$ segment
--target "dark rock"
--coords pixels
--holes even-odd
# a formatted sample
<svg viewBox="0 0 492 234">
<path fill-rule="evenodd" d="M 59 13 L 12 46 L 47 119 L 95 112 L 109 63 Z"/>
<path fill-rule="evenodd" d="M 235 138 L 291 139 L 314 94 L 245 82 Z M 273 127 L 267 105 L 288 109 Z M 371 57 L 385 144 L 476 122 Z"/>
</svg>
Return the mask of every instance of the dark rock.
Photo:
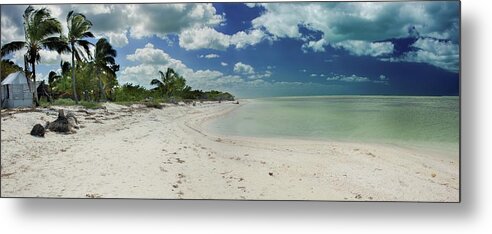
<svg viewBox="0 0 492 234">
<path fill-rule="evenodd" d="M 45 133 L 45 128 L 40 124 L 35 124 L 30 133 L 31 135 L 39 137 L 44 137 Z"/>
<path fill-rule="evenodd" d="M 271 172 L 267 173 L 271 176 L 273 176 L 273 173 Z"/>
</svg>

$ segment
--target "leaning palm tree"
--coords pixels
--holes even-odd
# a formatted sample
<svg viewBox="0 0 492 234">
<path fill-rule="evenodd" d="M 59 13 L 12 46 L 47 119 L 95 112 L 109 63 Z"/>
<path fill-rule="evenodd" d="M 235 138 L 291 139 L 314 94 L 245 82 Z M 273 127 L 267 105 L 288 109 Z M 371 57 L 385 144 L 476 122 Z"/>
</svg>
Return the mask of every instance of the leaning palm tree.
<svg viewBox="0 0 492 234">
<path fill-rule="evenodd" d="M 71 48 L 72 64 L 72 87 L 73 97 L 76 103 L 78 103 L 78 99 L 76 89 L 75 68 L 75 58 L 79 62 L 90 59 L 92 59 L 90 48 L 93 44 L 83 38 L 94 38 L 94 35 L 89 31 L 92 26 L 92 22 L 86 19 L 85 15 L 78 13 L 74 13 L 74 11 L 70 11 L 67 16 L 68 37 L 67 38 L 69 44 Z"/>
<path fill-rule="evenodd" d="M 116 51 L 109 42 L 104 38 L 102 38 L 97 41 L 95 50 L 94 55 L 94 62 L 96 69 L 96 76 L 98 80 L 98 84 L 100 91 L 100 100 L 106 100 L 104 85 L 103 87 L 102 76 L 103 74 L 110 77 L 116 77 L 116 71 L 120 68 L 116 63 L 115 58 L 117 55 Z"/>
<path fill-rule="evenodd" d="M 28 66 L 31 65 L 31 77 L 34 85 L 30 88 L 33 90 L 33 97 L 36 104 L 39 104 L 36 85 L 36 73 L 35 66 L 41 59 L 39 52 L 42 49 L 53 50 L 59 53 L 65 52 L 69 50 L 67 45 L 60 36 L 62 29 L 61 23 L 56 18 L 52 17 L 50 12 L 47 8 L 35 9 L 31 6 L 28 6 L 23 15 L 23 22 L 25 37 L 25 41 L 13 41 L 2 46 L 1 51 L 1 55 L 2 57 L 13 52 L 20 50 L 25 47 L 28 50 L 24 56 L 24 68 L 26 72 L 26 76 L 28 76 Z"/>
</svg>

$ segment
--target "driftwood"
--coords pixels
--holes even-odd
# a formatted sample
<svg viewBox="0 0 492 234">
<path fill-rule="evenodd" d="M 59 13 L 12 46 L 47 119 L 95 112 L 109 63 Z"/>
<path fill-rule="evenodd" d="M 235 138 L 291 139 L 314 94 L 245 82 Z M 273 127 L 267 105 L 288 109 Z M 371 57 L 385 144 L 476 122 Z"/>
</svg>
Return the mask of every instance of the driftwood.
<svg viewBox="0 0 492 234">
<path fill-rule="evenodd" d="M 74 128 L 78 129 L 78 121 L 75 117 L 73 113 L 69 112 L 66 116 L 63 111 L 64 110 L 60 109 L 58 114 L 58 118 L 56 120 L 52 122 L 48 122 L 46 128 L 54 132 L 69 133 L 73 133 L 75 132 Z"/>
</svg>

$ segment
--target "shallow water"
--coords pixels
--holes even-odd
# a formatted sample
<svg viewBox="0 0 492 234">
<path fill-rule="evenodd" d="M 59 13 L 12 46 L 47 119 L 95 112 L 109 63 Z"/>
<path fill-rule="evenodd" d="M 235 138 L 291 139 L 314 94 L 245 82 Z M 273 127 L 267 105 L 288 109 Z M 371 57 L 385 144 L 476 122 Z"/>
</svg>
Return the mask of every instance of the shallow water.
<svg viewBox="0 0 492 234">
<path fill-rule="evenodd" d="M 320 139 L 359 142 L 396 144 L 409 146 L 428 147 L 457 151 L 459 147 L 459 97 L 412 97 L 390 96 L 322 96 L 320 97 L 293 97 L 254 99 L 230 113 L 210 123 L 209 127 L 211 131 L 221 134 L 243 136 Z"/>
</svg>

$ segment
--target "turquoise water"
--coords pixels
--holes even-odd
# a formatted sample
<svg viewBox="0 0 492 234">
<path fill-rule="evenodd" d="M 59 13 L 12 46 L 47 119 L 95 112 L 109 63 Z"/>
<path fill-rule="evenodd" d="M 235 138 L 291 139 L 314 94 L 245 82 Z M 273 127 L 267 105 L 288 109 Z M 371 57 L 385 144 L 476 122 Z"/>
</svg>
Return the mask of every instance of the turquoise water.
<svg viewBox="0 0 492 234">
<path fill-rule="evenodd" d="M 245 136 L 320 139 L 343 141 L 385 143 L 413 146 L 435 147 L 457 151 L 459 146 L 459 97 L 412 97 L 390 96 L 323 96 L 321 97 L 294 97 L 255 99 L 224 116 L 212 122 L 209 126 L 211 131 L 221 134 Z"/>
</svg>

